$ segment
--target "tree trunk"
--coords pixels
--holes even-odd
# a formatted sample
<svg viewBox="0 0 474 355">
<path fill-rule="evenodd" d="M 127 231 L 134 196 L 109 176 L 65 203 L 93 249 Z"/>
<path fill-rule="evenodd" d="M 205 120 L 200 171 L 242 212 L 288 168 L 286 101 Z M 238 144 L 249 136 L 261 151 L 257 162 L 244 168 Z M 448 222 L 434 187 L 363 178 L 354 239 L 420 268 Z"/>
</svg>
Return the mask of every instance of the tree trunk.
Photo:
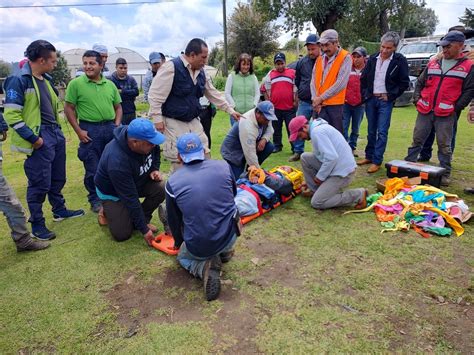
<svg viewBox="0 0 474 355">
<path fill-rule="evenodd" d="M 389 31 L 388 17 L 387 10 L 385 9 L 381 11 L 379 15 L 379 28 L 380 34 L 381 36 L 387 32 Z"/>
</svg>

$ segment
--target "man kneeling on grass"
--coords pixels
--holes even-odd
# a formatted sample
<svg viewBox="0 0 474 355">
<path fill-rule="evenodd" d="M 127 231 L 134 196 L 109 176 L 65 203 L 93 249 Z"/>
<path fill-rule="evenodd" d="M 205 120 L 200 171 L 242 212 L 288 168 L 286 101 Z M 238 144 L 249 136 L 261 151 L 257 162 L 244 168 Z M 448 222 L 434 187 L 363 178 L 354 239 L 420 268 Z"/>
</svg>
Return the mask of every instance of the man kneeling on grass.
<svg viewBox="0 0 474 355">
<path fill-rule="evenodd" d="M 325 209 L 354 204 L 356 209 L 361 209 L 366 207 L 367 190 L 362 188 L 341 191 L 352 182 L 355 174 L 356 164 L 350 147 L 341 133 L 322 118 L 315 119 L 308 123 L 304 116 L 297 116 L 289 123 L 290 135 L 290 141 L 303 140 L 312 140 L 313 152 L 306 152 L 301 155 L 301 162 L 306 185 L 303 195 L 311 198 L 311 206 L 316 209 Z"/>
<path fill-rule="evenodd" d="M 107 144 L 100 160 L 95 178 L 97 194 L 101 200 L 103 208 L 99 213 L 99 224 L 108 224 L 110 232 L 116 241 L 125 241 L 131 237 L 133 230 L 139 230 L 143 235 L 146 242 L 150 246 L 157 228 L 150 223 L 153 213 L 165 199 L 164 184 L 159 170 L 160 162 L 160 153 L 158 145 L 164 142 L 165 138 L 162 134 L 156 131 L 152 122 L 138 117 L 128 125 L 117 127 L 114 131 L 114 139 Z M 139 197 L 145 198 L 141 204 Z"/>
<path fill-rule="evenodd" d="M 240 221 L 234 199 L 236 192 L 236 184 L 229 165 L 225 161 L 211 160 L 205 160 L 204 148 L 198 136 L 194 133 L 187 133 L 178 138 L 177 145 L 179 163 L 184 163 L 182 167 L 174 172 L 170 177 L 166 185 L 166 204 L 169 226 L 175 241 L 175 246 L 181 248 L 177 258 L 180 264 L 193 275 L 203 280 L 205 296 L 208 301 L 216 299 L 220 292 L 220 277 L 221 263 L 229 261 L 233 254 L 233 247 L 237 237 L 238 227 L 236 221 Z"/>
</svg>

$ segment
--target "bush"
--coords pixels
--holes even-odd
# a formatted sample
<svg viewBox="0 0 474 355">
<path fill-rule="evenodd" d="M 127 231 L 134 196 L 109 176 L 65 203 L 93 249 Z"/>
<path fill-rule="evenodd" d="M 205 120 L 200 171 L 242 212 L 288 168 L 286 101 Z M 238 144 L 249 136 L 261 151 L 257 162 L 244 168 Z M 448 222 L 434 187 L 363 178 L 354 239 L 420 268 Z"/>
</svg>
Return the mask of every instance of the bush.
<svg viewBox="0 0 474 355">
<path fill-rule="evenodd" d="M 214 77 L 213 80 L 212 80 L 215 87 L 217 89 L 220 91 L 224 91 L 225 89 L 226 78 L 220 75 L 218 75 Z"/>
</svg>

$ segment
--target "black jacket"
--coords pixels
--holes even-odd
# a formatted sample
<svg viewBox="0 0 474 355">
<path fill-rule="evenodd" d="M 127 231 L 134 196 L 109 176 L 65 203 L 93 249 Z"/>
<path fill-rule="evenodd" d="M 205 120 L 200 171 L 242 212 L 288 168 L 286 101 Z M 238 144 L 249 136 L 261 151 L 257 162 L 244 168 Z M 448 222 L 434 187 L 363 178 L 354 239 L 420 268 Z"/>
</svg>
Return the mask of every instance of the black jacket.
<svg viewBox="0 0 474 355">
<path fill-rule="evenodd" d="M 127 207 L 135 228 L 145 234 L 148 230 L 147 224 L 139 198 L 141 190 L 150 179 L 149 175 L 152 171 L 159 170 L 160 162 L 160 148 L 158 146 L 147 155 L 144 155 L 133 152 L 128 146 L 127 139 L 127 130 L 128 126 L 119 126 L 114 131 L 114 139 L 106 145 L 101 157 L 94 180 L 97 187 L 103 194 L 117 197 Z"/>
<path fill-rule="evenodd" d="M 295 84 L 298 89 L 298 98 L 302 101 L 306 102 L 311 103 L 311 91 L 310 87 L 314 65 L 316 60 L 311 59 L 309 56 L 305 56 L 298 61 L 296 65 L 295 76 Z"/>
<path fill-rule="evenodd" d="M 391 61 L 387 70 L 385 81 L 389 101 L 395 101 L 409 86 L 409 77 L 408 64 L 406 59 L 401 53 L 394 53 Z M 361 76 L 361 92 L 362 100 L 365 101 L 373 96 L 373 90 L 376 66 L 378 53 L 377 53 L 370 56 L 364 69 Z"/>
</svg>

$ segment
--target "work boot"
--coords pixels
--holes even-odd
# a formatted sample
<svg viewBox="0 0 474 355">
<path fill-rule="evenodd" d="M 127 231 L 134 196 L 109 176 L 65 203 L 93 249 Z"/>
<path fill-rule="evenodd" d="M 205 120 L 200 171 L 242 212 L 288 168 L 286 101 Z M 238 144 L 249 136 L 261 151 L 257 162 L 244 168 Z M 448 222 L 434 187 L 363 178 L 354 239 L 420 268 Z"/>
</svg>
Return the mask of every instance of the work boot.
<svg viewBox="0 0 474 355">
<path fill-rule="evenodd" d="M 84 210 L 81 209 L 77 210 L 71 210 L 64 208 L 64 209 L 57 211 L 53 213 L 53 221 L 57 222 L 61 221 L 65 219 L 75 218 L 83 216 L 85 214 Z"/>
<path fill-rule="evenodd" d="M 222 263 L 226 263 L 230 261 L 232 258 L 236 250 L 232 249 L 230 251 L 222 253 L 219 255 Z"/>
<path fill-rule="evenodd" d="M 364 189 L 362 196 L 360 200 L 355 206 L 354 208 L 357 210 L 364 209 L 367 207 L 367 202 L 368 190 L 366 189 Z"/>
<path fill-rule="evenodd" d="M 21 243 L 21 246 L 17 244 L 17 252 L 36 251 L 45 249 L 51 246 L 49 242 L 35 240 L 30 237 L 28 237 L 29 240 L 23 243 Z"/>
<path fill-rule="evenodd" d="M 450 180 L 449 176 L 445 175 L 444 174 L 441 178 L 441 186 L 449 186 L 450 182 Z"/>
<path fill-rule="evenodd" d="M 380 168 L 382 166 L 375 164 L 371 164 L 367 170 L 368 173 L 373 173 L 377 172 Z"/>
<path fill-rule="evenodd" d="M 44 241 L 51 240 L 56 238 L 56 236 L 54 232 L 49 230 L 44 224 L 32 224 L 32 233 L 36 239 L 38 239 Z"/>
<path fill-rule="evenodd" d="M 211 301 L 217 299 L 220 293 L 221 287 L 220 277 L 220 273 L 221 265 L 219 257 L 214 257 L 206 261 L 204 266 L 203 275 L 203 284 L 205 296 L 207 301 Z"/>
<path fill-rule="evenodd" d="M 288 161 L 291 162 L 299 161 L 301 156 L 301 154 L 299 153 L 294 153 L 293 155 L 289 157 Z"/>
<path fill-rule="evenodd" d="M 357 162 L 356 164 L 360 166 L 360 165 L 364 165 L 371 164 L 372 162 L 371 160 L 367 159 L 362 159 L 358 161 Z"/>
</svg>

